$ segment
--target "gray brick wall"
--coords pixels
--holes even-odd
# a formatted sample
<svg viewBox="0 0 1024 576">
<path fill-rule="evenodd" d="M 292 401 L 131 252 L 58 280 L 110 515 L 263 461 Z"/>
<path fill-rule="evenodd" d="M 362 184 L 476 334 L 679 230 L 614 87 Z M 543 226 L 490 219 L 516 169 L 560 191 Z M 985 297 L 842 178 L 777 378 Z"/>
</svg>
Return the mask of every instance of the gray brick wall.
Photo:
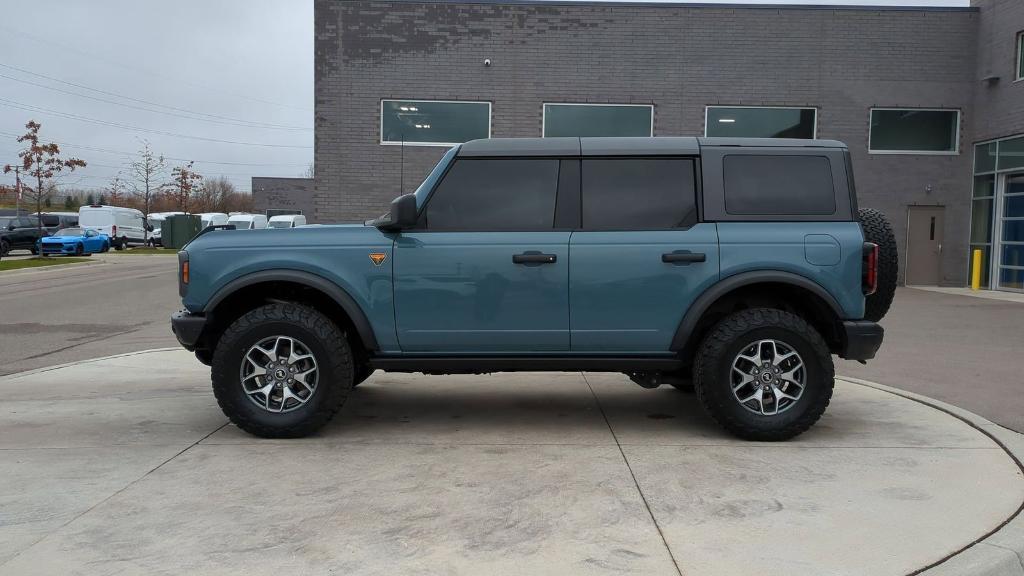
<svg viewBox="0 0 1024 576">
<path fill-rule="evenodd" d="M 980 8 L 975 91 L 975 103 L 980 113 L 975 125 L 974 142 L 1006 136 L 1024 134 L 1024 81 L 1015 81 L 1016 51 L 1016 38 L 1018 33 L 1024 30 L 1024 0 L 973 0 L 972 4 Z M 983 82 L 986 77 L 999 76 L 999 81 L 993 85 Z"/>
<path fill-rule="evenodd" d="M 875 9 L 658 5 L 360 1 L 315 0 L 316 214 L 320 221 L 358 220 L 380 214 L 400 191 L 400 147 L 379 145 L 380 98 L 487 100 L 493 102 L 492 133 L 494 137 L 541 136 L 542 102 L 654 103 L 654 135 L 702 135 L 706 105 L 786 105 L 818 107 L 818 137 L 843 140 L 851 146 L 861 204 L 882 209 L 891 217 L 903 248 L 908 204 L 941 204 L 947 207 L 943 268 L 944 284 L 965 282 L 970 193 L 970 136 L 974 120 L 977 10 Z M 873 106 L 957 108 L 962 111 L 960 156 L 868 155 L 869 109 Z M 442 154 L 443 148 L 405 147 L 405 191 L 410 191 Z"/>
<path fill-rule="evenodd" d="M 269 209 L 300 210 L 307 218 L 307 223 L 315 223 L 314 179 L 304 178 L 252 177 L 252 193 L 255 212 L 264 213 Z"/>
</svg>

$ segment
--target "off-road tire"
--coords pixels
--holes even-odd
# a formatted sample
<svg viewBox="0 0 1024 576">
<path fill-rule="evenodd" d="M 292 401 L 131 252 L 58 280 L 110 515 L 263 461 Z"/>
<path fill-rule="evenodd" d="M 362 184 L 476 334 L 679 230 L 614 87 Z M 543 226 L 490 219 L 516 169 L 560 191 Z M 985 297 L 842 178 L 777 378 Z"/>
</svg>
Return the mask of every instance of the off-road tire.
<svg viewBox="0 0 1024 576">
<path fill-rule="evenodd" d="M 890 307 L 894 297 L 898 278 L 898 265 L 899 260 L 896 240 L 891 226 L 884 214 L 880 211 L 869 208 L 862 208 L 858 210 L 865 241 L 874 243 L 879 246 L 877 288 L 875 293 L 866 297 L 864 319 L 877 322 L 885 316 Z"/>
<path fill-rule="evenodd" d="M 353 386 L 353 354 L 344 333 L 324 315 L 310 307 L 291 303 L 276 303 L 259 307 L 248 312 L 231 324 L 221 336 L 213 356 L 211 374 L 214 394 L 222 410 L 235 425 L 253 435 L 266 438 L 294 438 L 306 436 L 320 429 L 332 419 L 344 402 Z M 240 383 L 240 366 L 249 348 L 263 339 L 275 335 L 291 336 L 303 342 L 315 357 L 319 371 L 316 390 L 306 404 L 289 412 L 271 413 L 259 407 L 247 397 Z"/>
<path fill-rule="evenodd" d="M 828 347 L 818 332 L 800 317 L 786 311 L 764 308 L 755 308 L 737 312 L 721 320 L 704 339 L 698 350 L 694 368 L 694 381 L 698 397 L 706 412 L 724 429 L 743 439 L 759 441 L 781 441 L 795 437 L 810 428 L 822 415 L 830 402 L 834 385 L 834 367 Z M 805 390 L 795 404 L 777 415 L 767 416 L 756 414 L 743 407 L 733 395 L 731 373 L 733 361 L 737 354 L 753 342 L 762 339 L 777 339 L 793 347 L 804 362 L 806 373 Z"/>
</svg>

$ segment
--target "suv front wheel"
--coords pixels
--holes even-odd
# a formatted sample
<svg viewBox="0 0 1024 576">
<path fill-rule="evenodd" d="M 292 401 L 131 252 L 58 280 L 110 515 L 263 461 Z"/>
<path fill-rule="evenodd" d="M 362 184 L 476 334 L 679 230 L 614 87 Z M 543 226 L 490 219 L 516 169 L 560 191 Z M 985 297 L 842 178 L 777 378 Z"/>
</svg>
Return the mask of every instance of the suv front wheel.
<svg viewBox="0 0 1024 576">
<path fill-rule="evenodd" d="M 798 316 L 781 310 L 761 308 L 744 310 L 726 317 L 716 325 L 702 343 L 697 354 L 694 371 L 695 386 L 702 404 L 711 417 L 726 430 L 744 439 L 760 441 L 777 441 L 790 439 L 807 430 L 821 417 L 830 401 L 834 385 L 834 368 L 828 347 L 818 332 Z"/>
<path fill-rule="evenodd" d="M 259 307 L 247 313 L 230 325 L 220 338 L 212 360 L 212 385 L 219 405 L 232 422 L 250 434 L 268 438 L 294 438 L 311 434 L 326 424 L 340 408 L 353 386 L 353 366 L 351 349 L 343 332 L 323 314 L 309 307 L 288 303 L 277 303 Z"/>
</svg>

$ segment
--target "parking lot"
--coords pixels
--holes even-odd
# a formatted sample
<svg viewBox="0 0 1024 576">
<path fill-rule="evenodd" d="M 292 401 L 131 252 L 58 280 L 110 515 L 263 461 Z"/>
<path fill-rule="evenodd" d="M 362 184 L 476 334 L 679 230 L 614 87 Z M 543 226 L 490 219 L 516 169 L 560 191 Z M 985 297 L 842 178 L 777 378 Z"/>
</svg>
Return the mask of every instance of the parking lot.
<svg viewBox="0 0 1024 576">
<path fill-rule="evenodd" d="M 1024 503 L 1024 477 L 1012 453 L 1024 450 L 1021 437 L 1002 427 L 1023 428 L 1010 332 L 1024 317 L 1024 304 L 901 288 L 885 324 L 889 336 L 878 360 L 865 365 L 841 362 L 837 372 L 941 399 L 981 415 L 852 380 L 840 380 L 831 407 L 817 427 L 794 441 L 780 444 L 744 443 L 724 434 L 703 414 L 695 397 L 672 389 L 642 390 L 620 375 L 568 373 L 461 376 L 376 375 L 356 390 L 334 422 L 316 437 L 295 441 L 265 441 L 245 435 L 226 422 L 210 392 L 208 370 L 183 350 L 136 352 L 173 346 L 166 316 L 177 307 L 173 257 L 107 254 L 88 264 L 0 274 L 0 349 L 6 402 L 0 415 L 0 478 L 22 489 L 0 497 L 0 574 L 344 573 L 737 574 L 757 564 L 757 573 L 905 574 L 940 563 L 931 574 L 976 574 L 978 566 L 1014 566 L 1019 523 L 995 533 Z"/>
</svg>

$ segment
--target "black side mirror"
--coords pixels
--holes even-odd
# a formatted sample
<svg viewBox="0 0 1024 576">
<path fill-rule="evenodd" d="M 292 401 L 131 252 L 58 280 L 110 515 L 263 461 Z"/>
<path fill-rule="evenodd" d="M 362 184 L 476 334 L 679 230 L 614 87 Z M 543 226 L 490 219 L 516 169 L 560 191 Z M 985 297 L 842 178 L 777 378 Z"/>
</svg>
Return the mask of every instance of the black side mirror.
<svg viewBox="0 0 1024 576">
<path fill-rule="evenodd" d="M 377 219 L 369 221 L 367 224 L 374 226 L 382 230 L 389 231 L 396 231 L 413 227 L 417 223 L 418 216 L 416 198 L 414 194 L 406 194 L 399 197 L 392 201 L 389 214 Z"/>
</svg>

